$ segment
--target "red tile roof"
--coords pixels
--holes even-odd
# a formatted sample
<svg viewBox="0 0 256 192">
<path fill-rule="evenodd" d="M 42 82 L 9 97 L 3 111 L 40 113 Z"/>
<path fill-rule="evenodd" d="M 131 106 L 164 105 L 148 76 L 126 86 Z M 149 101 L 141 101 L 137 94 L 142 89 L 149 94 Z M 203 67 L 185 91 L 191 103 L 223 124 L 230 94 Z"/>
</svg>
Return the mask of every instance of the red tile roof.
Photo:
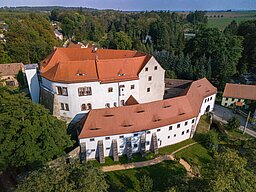
<svg viewBox="0 0 256 192">
<path fill-rule="evenodd" d="M 129 80 L 138 79 L 138 75 L 143 66 L 147 63 L 151 56 L 136 51 L 122 50 L 112 50 L 100 49 L 94 52 L 89 48 L 56 48 L 55 51 L 44 60 L 42 61 L 41 66 L 41 76 L 49 80 L 56 82 L 61 82 L 70 83 L 92 81 L 100 81 L 103 83 Z"/>
<path fill-rule="evenodd" d="M 17 75 L 20 70 L 24 71 L 24 67 L 23 63 L 11 63 L 9 64 L 0 64 L 0 76 L 16 75 Z"/>
<path fill-rule="evenodd" d="M 227 83 L 224 90 L 223 97 L 234 98 L 243 99 L 256 100 L 256 85 L 237 84 L 235 84 Z"/>
<path fill-rule="evenodd" d="M 114 108 L 108 108 L 91 110 L 88 115 L 83 126 L 83 128 L 79 136 L 79 139 L 85 138 L 123 134 L 147 130 L 180 122 L 198 116 L 200 108 L 205 97 L 215 94 L 217 90 L 208 80 L 204 78 L 197 81 L 192 82 L 190 86 L 187 90 L 185 95 L 169 99 L 147 103 L 120 107 Z"/>
</svg>

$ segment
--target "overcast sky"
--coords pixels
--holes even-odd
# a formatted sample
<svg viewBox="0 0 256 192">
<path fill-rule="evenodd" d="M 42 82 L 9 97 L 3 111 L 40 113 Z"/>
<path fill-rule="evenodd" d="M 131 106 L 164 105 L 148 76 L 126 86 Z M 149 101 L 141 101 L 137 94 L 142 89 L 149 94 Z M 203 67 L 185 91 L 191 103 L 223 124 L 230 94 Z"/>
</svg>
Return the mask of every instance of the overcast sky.
<svg viewBox="0 0 256 192">
<path fill-rule="evenodd" d="M 50 6 L 54 5 L 63 6 L 77 6 L 94 8 L 101 9 L 108 9 L 131 10 L 224 10 L 231 9 L 235 10 L 256 9 L 256 0 L 0 0 L 0 6 Z"/>
</svg>

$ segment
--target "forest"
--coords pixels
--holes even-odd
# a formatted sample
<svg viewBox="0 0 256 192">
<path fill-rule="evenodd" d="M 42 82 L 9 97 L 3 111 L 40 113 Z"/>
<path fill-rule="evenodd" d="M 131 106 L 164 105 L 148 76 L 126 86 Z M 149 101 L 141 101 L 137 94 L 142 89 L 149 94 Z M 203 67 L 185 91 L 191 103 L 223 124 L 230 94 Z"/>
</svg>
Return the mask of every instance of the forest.
<svg viewBox="0 0 256 192">
<path fill-rule="evenodd" d="M 191 12 L 187 15 L 167 11 L 135 12 L 125 12 L 109 10 L 100 11 L 90 10 L 85 10 L 81 8 L 76 10 L 71 10 L 53 9 L 49 14 L 45 13 L 15 12 L 0 12 L 0 19 L 8 24 L 8 30 L 3 32 L 5 36 L 6 41 L 1 43 L 0 48 L 0 63 L 18 62 L 29 63 L 37 63 L 42 60 L 53 50 L 54 46 L 62 46 L 64 43 L 56 39 L 53 32 L 54 28 L 52 23 L 56 24 L 58 29 L 64 34 L 64 40 L 69 39 L 75 42 L 90 43 L 94 43 L 98 48 L 121 49 L 132 49 L 148 53 L 154 55 L 166 71 L 166 77 L 170 78 L 197 79 L 206 77 L 216 86 L 221 90 L 230 79 L 249 72 L 256 72 L 256 46 L 255 42 L 256 34 L 256 21 L 254 20 L 243 22 L 239 24 L 234 21 L 229 24 L 224 31 L 214 28 L 207 27 L 207 21 L 206 12 L 200 11 Z M 187 38 L 185 34 L 195 34 L 195 38 Z"/>
</svg>

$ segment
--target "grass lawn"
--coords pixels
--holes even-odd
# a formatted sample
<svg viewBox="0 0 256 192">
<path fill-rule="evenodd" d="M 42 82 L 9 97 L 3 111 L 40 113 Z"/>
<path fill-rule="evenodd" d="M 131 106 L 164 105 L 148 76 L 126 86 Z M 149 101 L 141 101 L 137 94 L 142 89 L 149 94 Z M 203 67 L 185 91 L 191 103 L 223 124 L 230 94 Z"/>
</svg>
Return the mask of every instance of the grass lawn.
<svg viewBox="0 0 256 192">
<path fill-rule="evenodd" d="M 209 131 L 210 117 L 206 115 L 202 115 L 200 119 L 196 130 L 196 133 L 201 133 L 203 134 L 208 132 Z"/>
<path fill-rule="evenodd" d="M 108 184 L 110 185 L 109 191 L 121 192 L 132 191 L 138 191 L 136 192 L 142 191 L 140 187 L 140 180 L 142 177 L 142 175 L 146 175 L 150 176 L 153 181 L 153 191 L 162 191 L 166 190 L 167 187 L 179 183 L 182 178 L 186 177 L 186 171 L 183 167 L 183 166 L 178 163 L 174 161 L 165 161 L 163 162 L 152 166 L 141 168 L 126 170 L 106 173 L 107 177 Z"/>
<path fill-rule="evenodd" d="M 244 21 L 255 19 L 256 19 L 256 16 L 242 16 L 240 17 L 224 18 L 208 18 L 208 27 L 215 28 L 219 28 L 217 29 L 223 30 L 234 20 L 238 23 L 240 23 Z"/>
<path fill-rule="evenodd" d="M 245 133 L 244 135 L 243 132 L 240 130 L 234 130 L 232 131 L 228 131 L 228 135 L 232 138 L 230 139 L 239 139 L 244 140 L 249 138 L 253 138 L 251 136 Z"/>
<path fill-rule="evenodd" d="M 161 148 L 159 148 L 159 155 L 163 155 L 170 154 L 178 149 L 182 147 L 190 144 L 196 142 L 192 139 L 187 139 L 189 140 L 186 140 L 182 142 L 176 144 Z"/>
<path fill-rule="evenodd" d="M 198 167 L 199 169 L 204 165 L 208 163 L 212 160 L 212 158 L 208 152 L 208 150 L 200 144 L 198 143 L 196 144 L 194 144 L 194 145 L 182 150 L 175 154 L 176 159 L 177 158 L 181 158 L 185 160 L 193 167 Z"/>
</svg>

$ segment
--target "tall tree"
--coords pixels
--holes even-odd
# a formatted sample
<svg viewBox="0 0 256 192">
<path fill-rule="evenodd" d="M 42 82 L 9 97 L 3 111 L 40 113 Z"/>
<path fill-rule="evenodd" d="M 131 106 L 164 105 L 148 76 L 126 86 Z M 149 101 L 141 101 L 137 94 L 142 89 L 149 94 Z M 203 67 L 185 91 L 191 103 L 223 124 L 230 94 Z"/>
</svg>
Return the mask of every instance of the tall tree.
<svg viewBox="0 0 256 192">
<path fill-rule="evenodd" d="M 17 168 L 22 167 L 27 167 L 32 168 L 40 166 L 58 156 L 63 155 L 65 149 L 73 144 L 71 143 L 70 137 L 67 133 L 66 128 L 66 124 L 49 114 L 49 111 L 42 107 L 41 105 L 32 103 L 30 99 L 26 98 L 23 94 L 11 94 L 6 88 L 0 87 L 0 170 L 3 170 L 9 167 L 13 167 Z"/>
</svg>

